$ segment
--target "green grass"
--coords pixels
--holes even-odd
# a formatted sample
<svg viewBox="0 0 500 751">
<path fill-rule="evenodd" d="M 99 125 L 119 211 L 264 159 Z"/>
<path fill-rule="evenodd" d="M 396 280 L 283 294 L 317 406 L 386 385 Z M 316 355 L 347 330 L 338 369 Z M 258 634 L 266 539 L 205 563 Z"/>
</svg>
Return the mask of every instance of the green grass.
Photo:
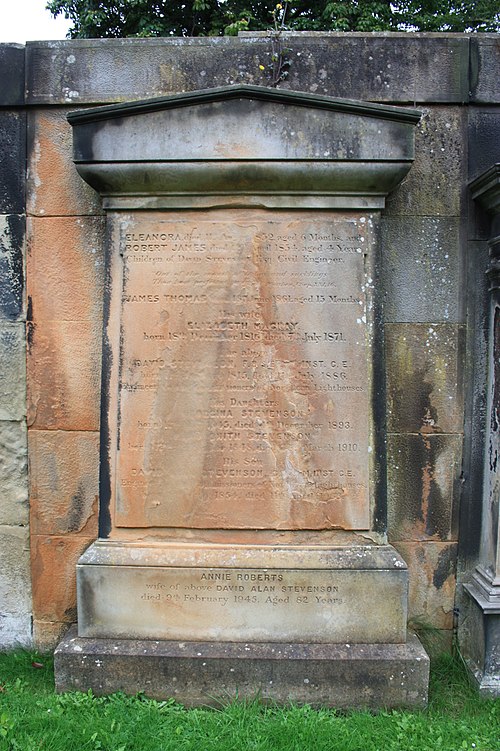
<svg viewBox="0 0 500 751">
<path fill-rule="evenodd" d="M 500 701 L 481 700 L 469 684 L 461 663 L 445 655 L 435 662 L 432 673 L 429 709 L 423 712 L 388 711 L 374 714 L 367 712 L 344 713 L 333 710 L 291 706 L 284 708 L 264 706 L 258 702 L 235 702 L 218 709 L 185 709 L 171 700 L 161 702 L 121 695 L 99 698 L 79 693 L 55 695 L 53 685 L 53 666 L 50 658 L 19 652 L 0 656 L 0 751 L 205 751 L 464 751 L 500 751 Z M 41 663 L 43 667 L 33 667 L 32 662 Z"/>
</svg>

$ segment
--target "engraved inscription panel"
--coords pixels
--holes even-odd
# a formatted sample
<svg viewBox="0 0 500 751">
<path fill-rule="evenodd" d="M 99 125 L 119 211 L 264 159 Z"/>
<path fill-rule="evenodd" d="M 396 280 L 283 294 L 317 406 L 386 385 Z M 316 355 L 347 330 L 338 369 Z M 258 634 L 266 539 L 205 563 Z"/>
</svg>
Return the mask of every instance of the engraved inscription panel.
<svg viewBox="0 0 500 751">
<path fill-rule="evenodd" d="M 98 593 L 89 612 L 82 608 L 80 618 L 80 635 L 92 636 L 95 632 L 108 637 L 243 641 L 255 641 L 370 642 L 400 642 L 405 640 L 406 613 L 399 572 L 351 570 L 326 571 L 322 570 L 207 568 L 102 567 L 88 566 L 81 573 L 84 583 Z M 370 607 L 366 606 L 366 589 L 378 593 Z"/>
<path fill-rule="evenodd" d="M 298 213 L 293 216 L 229 210 L 204 216 L 138 214 L 121 220 L 120 254 L 123 260 L 119 395 L 119 444 L 117 453 L 115 522 L 116 526 L 281 529 L 369 528 L 369 421 L 370 391 L 369 344 L 371 279 L 365 262 L 373 240 L 370 216 Z"/>
</svg>

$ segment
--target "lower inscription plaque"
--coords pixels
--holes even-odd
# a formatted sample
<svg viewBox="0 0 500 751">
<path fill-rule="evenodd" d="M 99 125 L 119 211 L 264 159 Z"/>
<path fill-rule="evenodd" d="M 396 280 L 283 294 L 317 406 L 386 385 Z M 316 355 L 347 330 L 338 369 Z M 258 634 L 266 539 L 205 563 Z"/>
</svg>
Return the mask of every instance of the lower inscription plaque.
<svg viewBox="0 0 500 751">
<path fill-rule="evenodd" d="M 146 551 L 148 564 L 144 566 L 134 553 L 130 558 L 131 565 L 79 565 L 79 586 L 81 601 L 79 608 L 79 630 L 81 635 L 115 637 L 237 641 L 358 642 L 403 642 L 405 638 L 406 606 L 405 565 L 396 557 L 389 568 L 363 568 L 362 552 L 351 551 L 351 565 L 343 568 L 273 568 L 174 566 L 151 566 L 154 553 Z M 242 553 L 232 553 L 237 558 L 243 558 Z M 221 558 L 230 556 L 219 552 Z M 92 600 L 86 595 L 93 592 Z"/>
</svg>

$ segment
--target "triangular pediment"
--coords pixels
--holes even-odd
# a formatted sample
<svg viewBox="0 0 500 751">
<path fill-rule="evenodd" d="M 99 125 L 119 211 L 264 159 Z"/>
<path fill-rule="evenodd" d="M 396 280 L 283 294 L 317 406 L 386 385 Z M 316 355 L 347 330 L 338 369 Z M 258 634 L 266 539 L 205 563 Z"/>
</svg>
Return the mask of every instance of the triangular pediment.
<svg viewBox="0 0 500 751">
<path fill-rule="evenodd" d="M 193 92 L 96 108 L 71 114 L 68 118 L 74 129 L 74 160 L 82 176 L 104 195 L 135 192 L 170 193 L 225 193 L 229 191 L 250 194 L 270 192 L 282 194 L 299 190 L 298 180 L 306 179 L 300 190 L 308 192 L 369 193 L 376 189 L 385 195 L 413 160 L 414 127 L 420 115 L 416 110 L 261 87 L 241 85 Z M 318 173 L 310 186 L 302 168 L 302 179 L 293 164 L 304 161 Z M 374 164 L 391 166 L 383 178 L 379 168 L 378 187 L 374 184 Z M 325 185 L 335 174 L 339 179 L 337 187 Z M 367 164 L 365 185 L 359 167 L 361 163 Z M 117 167 L 126 164 L 131 166 L 128 171 Z M 119 183 L 127 171 L 122 191 Z M 215 163 L 219 165 L 218 173 L 213 173 Z"/>
</svg>

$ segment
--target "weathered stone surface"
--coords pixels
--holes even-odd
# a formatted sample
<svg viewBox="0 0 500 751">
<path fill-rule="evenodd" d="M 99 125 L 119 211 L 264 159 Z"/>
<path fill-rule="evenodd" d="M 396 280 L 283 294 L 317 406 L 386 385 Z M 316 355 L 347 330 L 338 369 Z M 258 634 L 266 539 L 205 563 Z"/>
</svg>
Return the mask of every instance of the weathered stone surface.
<svg viewBox="0 0 500 751">
<path fill-rule="evenodd" d="M 40 429 L 81 430 L 96 431 L 99 426 L 99 401 L 101 342 L 101 332 L 93 321 L 44 321 L 28 324 L 28 425 Z"/>
<path fill-rule="evenodd" d="M 495 163 L 500 162 L 500 110 L 492 108 L 471 108 L 469 112 L 468 137 L 469 151 L 468 165 L 469 179 L 477 178 L 487 170 Z"/>
<path fill-rule="evenodd" d="M 99 217 L 45 217 L 28 219 L 28 228 L 30 235 L 30 250 L 27 267 L 28 279 L 28 294 L 30 298 L 30 317 L 38 324 L 47 321 L 91 321 L 98 331 L 102 325 L 102 308 L 104 273 L 103 264 L 104 220 Z"/>
<path fill-rule="evenodd" d="M 461 469 L 462 436 L 438 435 L 388 435 L 388 534 L 390 540 L 426 540 L 431 539 L 444 541 L 456 539 L 457 527 L 457 509 L 455 508 Z"/>
<path fill-rule="evenodd" d="M 20 214 L 24 213 L 25 192 L 26 146 L 26 117 L 24 113 L 0 111 L 0 141 L 2 145 L 2 168 L 0 172 L 0 214 Z"/>
<path fill-rule="evenodd" d="M 405 180 L 388 199 L 386 215 L 391 216 L 431 216 L 460 216 L 464 181 L 466 172 L 466 150 L 464 150 L 466 113 L 463 109 L 435 106 L 422 108 L 422 117 L 416 129 L 415 148 L 415 161 Z"/>
<path fill-rule="evenodd" d="M 382 283 L 385 318 L 389 323 L 434 322 L 461 322 L 464 315 L 461 290 L 462 280 L 461 275 L 460 218 L 422 217 L 406 216 L 397 218 L 384 216 L 381 225 L 381 245 Z"/>
<path fill-rule="evenodd" d="M 436 628 L 448 630 L 453 628 L 455 585 L 455 576 L 457 549 L 456 543 L 394 541 L 394 545 L 407 563 L 409 571 L 409 620 L 417 625 L 421 623 L 424 627 L 432 624 Z"/>
<path fill-rule="evenodd" d="M 72 137 L 71 128 L 66 118 L 67 109 L 49 110 L 43 109 L 28 113 L 28 130 L 31 146 L 29 154 L 29 168 L 27 182 L 27 210 L 31 215 L 42 216 L 93 215 L 102 213 L 102 208 L 97 195 L 78 175 L 72 160 Z"/>
<path fill-rule="evenodd" d="M 473 35 L 470 40 L 472 69 L 471 84 L 471 102 L 494 104 L 500 102 L 500 83 L 498 75 L 500 60 L 500 47 L 498 34 L 480 35 Z"/>
<path fill-rule="evenodd" d="M 97 534 L 98 473 L 99 435 L 91 432 L 31 430 L 29 442 L 30 450 L 30 491 L 31 525 L 32 534 L 41 535 L 81 535 L 87 537 Z"/>
<path fill-rule="evenodd" d="M 0 44 L 0 102 L 3 107 L 20 105 L 24 105 L 25 73 L 25 49 L 24 45 L 12 44 Z"/>
<path fill-rule="evenodd" d="M 234 37 L 97 40 L 74 40 L 70 42 L 35 42 L 27 44 L 27 98 L 30 103 L 87 103 L 121 101 L 239 83 L 269 85 L 268 75 L 258 67 L 271 63 L 271 42 L 267 34 L 251 33 Z M 374 101 L 415 102 L 436 101 L 461 103 L 468 100 L 468 37 L 456 34 L 427 37 L 405 34 L 317 33 L 283 34 L 290 64 L 290 76 L 281 83 L 281 87 L 327 95 Z"/>
<path fill-rule="evenodd" d="M 0 525 L 27 525 L 29 516 L 27 468 L 27 434 L 25 422 L 12 422 L 0 421 Z"/>
<path fill-rule="evenodd" d="M 467 301 L 467 318 L 468 322 L 464 368 L 464 380 L 466 385 L 463 463 L 463 478 L 460 503 L 460 529 L 468 531 L 461 535 L 460 548 L 461 565 L 464 571 L 473 571 L 478 562 L 481 533 L 482 499 L 485 463 L 484 461 L 486 433 L 487 383 L 487 363 L 489 320 L 488 278 L 486 273 L 489 263 L 489 250 L 486 243 L 472 242 L 468 244 L 467 263 L 468 292 Z M 460 599 L 462 595 L 462 588 L 458 587 L 456 596 Z"/>
<path fill-rule="evenodd" d="M 25 326 L 22 322 L 18 323 L 11 323 L 0 321 L 0 420 L 20 420 L 25 416 L 26 412 L 25 398 L 26 394 L 25 336 Z"/>
<path fill-rule="evenodd" d="M 79 557 L 88 545 L 92 542 L 92 538 L 69 535 L 61 536 L 33 535 L 31 543 L 31 559 L 33 598 L 33 615 L 35 619 L 42 621 L 70 623 L 76 621 L 76 564 Z"/>
<path fill-rule="evenodd" d="M 21 645 L 28 646 L 31 641 L 31 598 L 29 534 L 27 527 L 2 525 L 0 529 L 0 648 L 7 649 Z"/>
<path fill-rule="evenodd" d="M 421 116 L 418 110 L 327 97 L 254 86 L 238 86 L 212 89 L 76 112 L 67 116 L 74 128 L 74 160 L 80 175 L 102 195 L 104 208 L 201 208 L 232 205 L 280 208 L 377 209 L 383 206 L 385 197 L 406 175 L 413 157 L 414 126 Z"/>
<path fill-rule="evenodd" d="M 14 214 L 0 216 L 0 319 L 15 321 L 24 317 L 24 253 L 25 217 Z"/>
<path fill-rule="evenodd" d="M 358 645 L 290 644 L 256 643 L 250 644 L 80 639 L 72 629 L 55 651 L 56 691 L 91 690 L 97 695 L 120 691 L 131 694 L 142 693 L 155 698 L 174 698 L 188 706 L 222 705 L 233 699 L 251 699 L 257 696 L 264 701 L 305 703 L 319 706 L 381 708 L 401 707 L 422 708 L 426 706 L 429 665 L 428 657 L 415 637 L 411 637 L 406 645 Z"/>
<path fill-rule="evenodd" d="M 500 656 L 498 648 L 500 641 L 500 614 L 497 607 L 497 612 L 485 612 L 474 598 L 466 594 L 461 600 L 459 627 L 458 633 L 460 648 L 460 652 L 479 691 L 486 698 L 500 698 Z"/>
<path fill-rule="evenodd" d="M 192 544 L 139 545 L 99 541 L 89 548 L 78 564 L 78 613 L 79 635 L 92 637 L 174 639 L 245 642 L 266 641 L 381 643 L 404 643 L 406 636 L 407 577 L 405 564 L 390 546 L 315 547 L 311 546 L 274 547 Z"/>
<path fill-rule="evenodd" d="M 111 430 L 110 461 L 114 463 L 119 438 L 111 511 L 116 527 L 179 527 L 217 529 L 367 529 L 370 525 L 370 413 L 369 350 L 365 333 L 370 324 L 370 258 L 373 242 L 373 225 L 369 216 L 296 212 L 292 216 L 276 212 L 273 217 L 257 211 L 223 211 L 207 215 L 177 214 L 175 223 L 168 214 L 117 215 L 115 220 L 111 344 L 112 375 L 109 410 Z"/>
<path fill-rule="evenodd" d="M 41 652 L 52 652 L 66 633 L 70 626 L 68 622 L 55 622 L 33 619 L 33 642 L 36 646 L 36 649 Z"/>
<path fill-rule="evenodd" d="M 394 433 L 460 433 L 463 428 L 462 382 L 463 332 L 462 327 L 450 324 L 391 324 L 386 327 L 387 409 L 388 431 Z"/>
</svg>

